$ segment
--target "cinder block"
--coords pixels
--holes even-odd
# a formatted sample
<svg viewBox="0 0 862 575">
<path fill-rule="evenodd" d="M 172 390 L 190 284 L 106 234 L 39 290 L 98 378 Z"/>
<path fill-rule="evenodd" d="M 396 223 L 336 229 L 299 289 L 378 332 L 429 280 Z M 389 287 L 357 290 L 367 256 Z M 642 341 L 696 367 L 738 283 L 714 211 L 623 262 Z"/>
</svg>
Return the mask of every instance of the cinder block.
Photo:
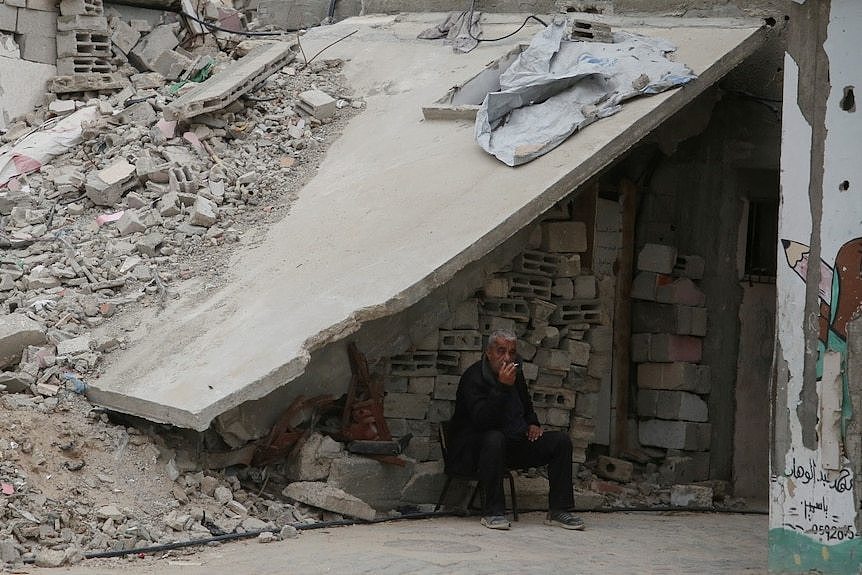
<svg viewBox="0 0 862 575">
<path fill-rule="evenodd" d="M 510 298 L 501 299 L 493 298 L 488 298 L 483 303 L 483 312 L 489 315 L 516 320 L 529 321 L 530 317 L 530 312 L 529 307 L 526 301 L 522 299 Z"/>
<path fill-rule="evenodd" d="M 410 419 L 425 419 L 427 415 L 431 399 L 428 395 L 423 395 L 407 393 L 387 393 L 384 400 L 384 412 L 387 417 Z"/>
<path fill-rule="evenodd" d="M 706 402 L 695 394 L 682 391 L 674 391 L 642 389 L 638 391 L 638 415 L 645 417 L 656 417 L 662 419 L 701 422 L 708 422 L 708 408 Z"/>
<path fill-rule="evenodd" d="M 556 275 L 560 261 L 560 257 L 556 254 L 552 254 L 541 251 L 527 250 L 514 258 L 512 264 L 514 271 L 529 274 L 548 276 L 552 277 Z"/>
<path fill-rule="evenodd" d="M 539 367 L 537 375 L 535 379 L 535 385 L 550 388 L 561 388 L 567 376 L 567 372 L 556 370 L 550 370 L 545 368 Z"/>
<path fill-rule="evenodd" d="M 18 8 L 8 4 L 0 4 L 0 31 L 9 32 L 17 32 Z"/>
<path fill-rule="evenodd" d="M 494 331 L 501 330 L 516 331 L 517 325 L 514 319 L 507 318 L 488 315 L 480 316 L 480 330 L 485 337 Z"/>
<path fill-rule="evenodd" d="M 576 396 L 575 415 L 580 417 L 593 418 L 596 416 L 600 399 L 598 393 L 587 393 L 577 392 Z"/>
<path fill-rule="evenodd" d="M 57 29 L 57 13 L 27 9 L 18 9 L 17 27 L 16 28 L 17 33 L 25 35 L 29 34 L 33 34 L 45 37 L 56 37 Z"/>
<path fill-rule="evenodd" d="M 398 438 L 405 436 L 408 432 L 407 423 L 407 419 L 393 418 L 386 417 L 386 422 L 390 432 L 393 437 Z"/>
<path fill-rule="evenodd" d="M 709 449 L 711 424 L 680 421 L 669 421 L 658 419 L 651 419 L 639 422 L 639 440 L 642 445 L 674 449 L 683 449 L 691 451 L 705 451 Z"/>
<path fill-rule="evenodd" d="M 595 276 L 589 275 L 582 275 L 574 278 L 574 299 L 595 299 L 597 296 L 597 284 Z"/>
<path fill-rule="evenodd" d="M 57 58 L 57 45 L 55 37 L 40 36 L 33 34 L 29 34 L 20 36 L 19 45 L 22 59 L 33 62 L 55 65 Z"/>
<path fill-rule="evenodd" d="M 435 385 L 435 377 L 431 376 L 425 376 L 421 377 L 412 377 L 408 379 L 408 385 L 407 392 L 415 394 L 431 394 Z"/>
<path fill-rule="evenodd" d="M 102 58 L 86 57 L 68 57 L 57 59 L 57 71 L 58 75 L 96 74 L 106 74 L 111 72 L 112 68 L 109 62 Z"/>
<path fill-rule="evenodd" d="M 437 353 L 437 361 L 436 365 L 439 373 L 454 373 L 456 374 L 460 372 L 460 352 L 449 350 L 439 350 Z"/>
<path fill-rule="evenodd" d="M 62 15 L 82 15 L 99 16 L 103 14 L 103 5 L 102 0 L 60 0 L 59 5 L 59 10 Z"/>
<path fill-rule="evenodd" d="M 486 297 L 491 298 L 504 298 L 508 297 L 509 291 L 509 281 L 506 277 L 495 276 L 487 279 L 483 287 L 483 292 Z"/>
<path fill-rule="evenodd" d="M 469 367 L 478 361 L 482 359 L 483 352 L 479 351 L 461 351 L 459 354 L 459 360 L 458 373 L 462 373 Z"/>
<path fill-rule="evenodd" d="M 571 363 L 580 366 L 587 366 L 589 363 L 591 347 L 587 342 L 569 338 L 564 338 L 561 343 L 561 348 L 567 351 L 570 355 Z"/>
<path fill-rule="evenodd" d="M 678 256 L 673 271 L 674 275 L 686 277 L 693 279 L 702 279 L 705 271 L 705 262 L 704 258 L 699 256 L 690 255 L 688 256 Z"/>
<path fill-rule="evenodd" d="M 87 57 L 100 58 L 105 60 L 109 60 L 111 56 L 109 39 L 107 35 L 99 32 L 81 31 L 62 31 L 57 33 L 56 42 L 57 53 L 58 57 Z"/>
<path fill-rule="evenodd" d="M 580 254 L 559 254 L 558 267 L 556 275 L 558 277 L 575 277 L 581 274 L 581 265 Z"/>
<path fill-rule="evenodd" d="M 568 372 L 571 362 L 571 357 L 568 351 L 564 349 L 549 349 L 539 348 L 533 360 L 538 365 L 543 368 L 565 372 Z"/>
<path fill-rule="evenodd" d="M 598 459 L 596 470 L 599 475 L 604 478 L 624 483 L 631 481 L 633 470 L 633 464 L 627 461 L 607 456 L 601 455 Z"/>
<path fill-rule="evenodd" d="M 537 298 L 542 299 L 549 300 L 551 296 L 552 279 L 550 277 L 519 274 L 507 274 L 506 276 L 509 280 L 509 293 L 510 297 L 519 297 L 527 299 Z"/>
<path fill-rule="evenodd" d="M 639 332 L 659 333 L 663 332 L 682 335 L 706 336 L 706 308 L 681 305 L 666 304 L 642 301 L 635 301 L 632 306 L 632 331 Z"/>
<path fill-rule="evenodd" d="M 123 54 L 128 55 L 140 39 L 141 35 L 129 25 L 123 21 L 118 19 L 111 34 L 111 41 Z"/>
<path fill-rule="evenodd" d="M 631 292 L 631 298 L 652 301 L 657 301 L 657 293 L 659 286 L 670 283 L 674 280 L 671 276 L 652 272 L 640 272 L 634 275 Z"/>
<path fill-rule="evenodd" d="M 161 53 L 152 64 L 152 70 L 169 80 L 177 80 L 186 70 L 190 69 L 193 64 L 192 60 L 173 50 L 169 50 Z"/>
<path fill-rule="evenodd" d="M 708 480 L 709 476 L 709 452 L 678 452 L 678 454 L 669 454 L 662 464 L 659 469 L 659 483 L 664 486 Z"/>
<path fill-rule="evenodd" d="M 657 286 L 656 291 L 656 300 L 663 303 L 669 303 L 693 306 L 705 306 L 705 295 L 689 278 L 678 278 L 672 282 Z"/>
<path fill-rule="evenodd" d="M 460 380 L 460 376 L 438 375 L 435 379 L 433 394 L 433 398 L 436 400 L 443 400 L 454 401 L 456 398 L 457 390 Z"/>
<path fill-rule="evenodd" d="M 415 351 L 415 352 L 397 355 L 390 358 L 390 374 L 396 376 L 406 376 L 410 377 L 423 376 L 433 376 L 437 375 L 437 352 L 433 351 Z"/>
<path fill-rule="evenodd" d="M 548 408 L 545 417 L 543 424 L 547 425 L 566 428 L 569 426 L 571 411 L 572 410 L 556 408 Z"/>
<path fill-rule="evenodd" d="M 558 297 L 562 299 L 570 300 L 575 298 L 575 288 L 573 278 L 561 277 L 553 280 L 551 292 L 554 297 Z"/>
<path fill-rule="evenodd" d="M 438 349 L 443 350 L 482 350 L 482 336 L 480 332 L 476 330 L 439 330 L 438 335 Z"/>
<path fill-rule="evenodd" d="M 677 390 L 703 394 L 709 393 L 711 384 L 709 366 L 677 362 L 679 363 L 641 363 L 637 369 L 637 381 L 639 389 Z"/>
<path fill-rule="evenodd" d="M 580 253 L 586 251 L 587 247 L 587 241 L 586 226 L 583 222 L 561 221 L 554 221 L 541 223 L 542 233 L 542 242 L 541 246 L 543 250 L 554 253 Z"/>
<path fill-rule="evenodd" d="M 314 89 L 305 91 L 299 94 L 299 98 L 297 104 L 299 108 L 318 119 L 323 120 L 334 116 L 336 109 L 336 100 L 321 90 Z"/>
<path fill-rule="evenodd" d="M 535 407 L 548 408 L 553 408 L 569 410 L 575 407 L 576 401 L 576 394 L 574 391 L 561 388 L 547 387 L 536 385 L 530 389 L 531 399 Z"/>
<path fill-rule="evenodd" d="M 563 325 L 580 324 L 596 324 L 603 323 L 603 313 L 600 300 L 595 299 L 593 300 L 570 300 L 566 301 L 562 300 L 556 302 L 557 308 L 551 316 L 551 323 Z"/>
<path fill-rule="evenodd" d="M 524 376 L 527 381 L 535 381 L 538 379 L 540 370 L 538 365 L 528 362 L 523 362 L 521 365 L 521 369 Z"/>
<path fill-rule="evenodd" d="M 461 329 L 478 330 L 479 326 L 479 305 L 477 299 L 471 298 L 460 303 L 455 306 L 451 320 L 453 329 Z"/>
<path fill-rule="evenodd" d="M 26 0 L 26 5 L 27 9 L 41 11 L 58 13 L 58 4 L 57 0 Z"/>
<path fill-rule="evenodd" d="M 58 31 L 71 31 L 75 30 L 99 32 L 106 33 L 108 29 L 107 19 L 103 16 L 99 15 L 60 15 L 56 21 L 56 27 Z"/>
<path fill-rule="evenodd" d="M 659 334 L 639 333 L 632 336 L 632 355 L 631 360 L 636 363 L 657 362 L 686 362 L 695 363 L 700 361 L 702 356 L 702 340 L 698 337 L 670 334 Z"/>
<path fill-rule="evenodd" d="M 647 243 L 640 251 L 637 258 L 637 269 L 643 271 L 654 272 L 664 274 L 671 274 L 676 263 L 677 257 L 677 251 L 675 247 L 666 245 Z"/>
<path fill-rule="evenodd" d="M 532 321 L 534 325 L 538 325 L 540 323 L 547 323 L 549 319 L 558 306 L 550 302 L 539 299 L 534 299 L 529 302 L 529 305 L 532 317 Z"/>
<path fill-rule="evenodd" d="M 134 64 L 140 68 L 142 67 L 150 71 L 155 71 L 155 64 L 161 53 L 173 50 L 179 43 L 171 25 L 162 25 L 157 27 L 151 32 L 142 38 L 132 50 L 129 54 L 129 58 Z"/>
</svg>

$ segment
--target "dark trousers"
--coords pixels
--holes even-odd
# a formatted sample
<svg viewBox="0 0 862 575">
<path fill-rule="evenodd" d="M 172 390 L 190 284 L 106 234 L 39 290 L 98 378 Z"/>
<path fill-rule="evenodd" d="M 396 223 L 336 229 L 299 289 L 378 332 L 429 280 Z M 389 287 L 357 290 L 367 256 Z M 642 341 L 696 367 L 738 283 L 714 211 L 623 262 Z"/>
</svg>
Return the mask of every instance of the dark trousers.
<svg viewBox="0 0 862 575">
<path fill-rule="evenodd" d="M 500 430 L 490 430 L 482 435 L 478 463 L 478 474 L 484 494 L 484 505 L 483 514 L 488 515 L 504 515 L 505 503 L 503 484 L 503 476 L 506 468 L 521 468 L 548 465 L 549 493 L 549 510 L 558 511 L 569 511 L 574 505 L 572 478 L 572 444 L 567 434 L 557 431 L 547 431 L 535 441 L 531 442 L 526 438 L 509 439 Z"/>
</svg>

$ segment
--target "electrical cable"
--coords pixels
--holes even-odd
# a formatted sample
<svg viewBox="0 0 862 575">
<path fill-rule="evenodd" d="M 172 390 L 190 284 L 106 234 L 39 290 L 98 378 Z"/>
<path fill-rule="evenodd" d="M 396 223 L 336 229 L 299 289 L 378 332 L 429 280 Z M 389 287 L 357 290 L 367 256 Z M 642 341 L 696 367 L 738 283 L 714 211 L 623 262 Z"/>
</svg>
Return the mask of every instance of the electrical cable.
<svg viewBox="0 0 862 575">
<path fill-rule="evenodd" d="M 272 531 L 265 529 L 212 536 L 208 538 L 120 550 L 88 553 L 84 554 L 84 559 L 111 558 L 133 554 L 154 553 L 188 547 L 206 545 L 213 542 L 222 542 L 256 537 L 262 533 Z M 444 517 L 468 517 L 476 514 L 469 512 L 436 511 L 405 514 L 397 517 L 386 517 L 370 520 L 347 519 L 292 525 L 297 531 L 322 529 L 334 527 L 383 523 L 404 520 L 411 520 Z M 758 515 L 768 515 L 767 511 L 739 509 L 718 509 L 695 507 L 664 507 L 608 507 L 576 511 L 581 513 L 658 512 L 662 513 L 673 512 L 689 512 Z M 521 509 L 518 513 L 526 513 L 547 510 L 541 509 Z M 27 559 L 24 563 L 33 563 L 36 559 Z"/>
<path fill-rule="evenodd" d="M 471 0 L 470 4 L 470 8 L 468 12 L 468 17 L 466 21 L 467 25 L 467 31 L 470 38 L 478 42 L 493 42 L 502 40 L 510 37 L 521 31 L 531 19 L 534 19 L 545 27 L 549 25 L 534 14 L 529 15 L 524 21 L 519 28 L 517 28 L 514 32 L 498 38 L 486 39 L 481 39 L 474 36 L 472 30 L 472 22 L 476 0 Z"/>
</svg>

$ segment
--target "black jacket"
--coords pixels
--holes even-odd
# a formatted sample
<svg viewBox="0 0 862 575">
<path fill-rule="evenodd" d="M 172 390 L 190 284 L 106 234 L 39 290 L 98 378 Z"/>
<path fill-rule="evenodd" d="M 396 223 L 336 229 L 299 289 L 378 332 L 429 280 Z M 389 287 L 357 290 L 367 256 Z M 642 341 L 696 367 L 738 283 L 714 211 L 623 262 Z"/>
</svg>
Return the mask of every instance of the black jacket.
<svg viewBox="0 0 862 575">
<path fill-rule="evenodd" d="M 479 442 L 482 432 L 489 430 L 505 430 L 508 423 L 508 394 L 518 393 L 523 407 L 524 418 L 528 425 L 539 425 L 522 371 L 518 369 L 514 386 L 506 386 L 498 381 L 491 370 L 485 357 L 467 368 L 461 378 L 457 392 L 455 410 L 449 429 L 448 438 L 447 471 L 455 473 L 470 474 L 475 471 L 478 457 Z"/>
</svg>

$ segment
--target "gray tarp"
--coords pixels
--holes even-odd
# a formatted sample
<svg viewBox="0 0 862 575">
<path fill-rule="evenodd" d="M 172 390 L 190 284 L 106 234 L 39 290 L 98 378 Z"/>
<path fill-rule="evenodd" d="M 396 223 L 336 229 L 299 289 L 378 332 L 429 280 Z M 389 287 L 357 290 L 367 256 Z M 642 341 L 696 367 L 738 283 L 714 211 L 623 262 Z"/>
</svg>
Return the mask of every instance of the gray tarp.
<svg viewBox="0 0 862 575">
<path fill-rule="evenodd" d="M 614 43 L 571 41 L 564 39 L 568 28 L 564 19 L 558 19 L 535 36 L 530 45 L 500 77 L 501 91 L 487 94 L 477 114 L 475 128 L 476 139 L 482 148 L 510 166 L 526 163 L 550 151 L 577 130 L 603 117 L 609 116 L 619 111 L 624 100 L 640 95 L 657 93 L 687 83 L 697 76 L 683 64 L 671 61 L 665 56 L 676 49 L 669 41 L 622 32 L 614 32 Z"/>
</svg>

